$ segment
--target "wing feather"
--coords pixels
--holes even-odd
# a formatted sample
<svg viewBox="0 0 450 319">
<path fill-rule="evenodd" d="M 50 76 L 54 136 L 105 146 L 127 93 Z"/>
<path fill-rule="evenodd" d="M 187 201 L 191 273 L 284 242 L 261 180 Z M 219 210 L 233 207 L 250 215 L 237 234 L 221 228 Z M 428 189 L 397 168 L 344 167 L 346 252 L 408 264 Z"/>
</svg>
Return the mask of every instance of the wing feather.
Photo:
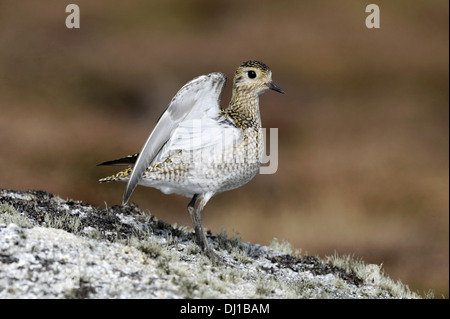
<svg viewBox="0 0 450 319">
<path fill-rule="evenodd" d="M 145 171 L 154 161 L 161 150 L 170 138 L 177 127 L 185 119 L 206 116 L 212 118 L 216 116 L 220 112 L 219 99 L 226 81 L 225 74 L 216 72 L 200 76 L 189 82 L 181 88 L 171 101 L 164 113 L 163 113 L 139 154 L 126 187 L 123 198 L 123 204 L 126 204 Z"/>
</svg>

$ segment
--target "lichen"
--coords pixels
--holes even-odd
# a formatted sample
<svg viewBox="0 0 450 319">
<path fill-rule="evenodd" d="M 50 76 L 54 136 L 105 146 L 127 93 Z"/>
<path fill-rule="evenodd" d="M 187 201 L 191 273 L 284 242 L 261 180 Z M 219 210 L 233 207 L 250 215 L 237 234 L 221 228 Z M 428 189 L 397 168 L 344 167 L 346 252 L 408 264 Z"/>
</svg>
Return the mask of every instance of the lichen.
<svg viewBox="0 0 450 319">
<path fill-rule="evenodd" d="M 224 229 L 215 236 L 208 236 L 210 243 L 222 260 L 221 264 L 213 264 L 194 242 L 193 232 L 184 226 L 170 225 L 143 212 L 136 205 L 106 207 L 101 209 L 79 202 L 68 200 L 40 191 L 23 192 L 0 190 L 0 247 L 2 252 L 0 267 L 0 298 L 30 297 L 81 298 L 344 298 L 420 298 L 418 294 L 410 291 L 406 285 L 391 280 L 378 265 L 367 265 L 361 260 L 352 256 L 339 256 L 335 254 L 323 260 L 314 256 L 304 256 L 288 242 L 274 239 L 270 248 L 243 242 L 236 233 L 230 237 Z"/>
</svg>

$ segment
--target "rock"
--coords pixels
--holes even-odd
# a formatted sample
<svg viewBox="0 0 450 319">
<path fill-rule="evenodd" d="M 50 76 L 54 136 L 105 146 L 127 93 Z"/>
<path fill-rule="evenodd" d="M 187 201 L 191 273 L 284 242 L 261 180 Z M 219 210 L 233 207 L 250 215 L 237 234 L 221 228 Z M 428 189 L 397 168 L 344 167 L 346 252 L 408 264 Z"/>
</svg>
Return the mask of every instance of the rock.
<svg viewBox="0 0 450 319">
<path fill-rule="evenodd" d="M 273 248 L 246 243 L 235 237 L 230 238 L 223 232 L 215 236 L 209 234 L 208 239 L 224 262 L 213 265 L 193 241 L 194 235 L 184 227 L 172 226 L 144 213 L 135 204 L 99 209 L 81 202 L 63 199 L 42 191 L 17 191 L 0 189 L 0 298 L 421 298 L 418 294 L 412 293 L 407 286 L 389 279 L 378 265 L 367 265 L 351 258 L 334 256 L 325 261 L 313 256 L 295 256 L 281 251 L 278 241 Z"/>
</svg>

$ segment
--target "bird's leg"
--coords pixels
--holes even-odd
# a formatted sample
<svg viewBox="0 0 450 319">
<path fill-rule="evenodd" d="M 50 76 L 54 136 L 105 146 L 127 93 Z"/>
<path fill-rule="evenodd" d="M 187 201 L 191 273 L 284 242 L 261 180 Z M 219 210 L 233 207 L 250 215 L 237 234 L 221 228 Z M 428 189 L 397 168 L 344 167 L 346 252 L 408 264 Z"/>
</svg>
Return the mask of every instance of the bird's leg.
<svg viewBox="0 0 450 319">
<path fill-rule="evenodd" d="M 200 235 L 204 233 L 201 220 L 201 213 L 200 215 L 195 207 L 195 205 L 199 194 L 195 194 L 189 203 L 187 208 L 190 215 L 194 227 L 196 239 L 197 244 L 203 249 L 205 248 L 205 243 L 207 241 L 202 238 L 205 237 Z"/>
<path fill-rule="evenodd" d="M 195 194 L 191 200 L 188 205 L 188 211 L 191 217 L 195 232 L 196 239 L 197 243 L 209 258 L 213 261 L 218 261 L 219 259 L 218 257 L 211 248 L 208 243 L 202 223 L 202 219 L 201 215 L 203 208 L 206 204 L 207 200 L 205 201 L 203 197 L 196 209 L 195 204 L 199 195 Z"/>
</svg>

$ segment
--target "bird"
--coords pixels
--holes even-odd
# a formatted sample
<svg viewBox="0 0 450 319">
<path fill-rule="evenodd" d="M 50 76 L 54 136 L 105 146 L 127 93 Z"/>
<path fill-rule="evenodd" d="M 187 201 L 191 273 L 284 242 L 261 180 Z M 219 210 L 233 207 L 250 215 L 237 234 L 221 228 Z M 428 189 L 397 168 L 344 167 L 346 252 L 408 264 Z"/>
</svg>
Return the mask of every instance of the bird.
<svg viewBox="0 0 450 319">
<path fill-rule="evenodd" d="M 113 175 L 100 179 L 100 182 L 118 181 L 127 183 L 123 197 L 122 205 L 126 205 L 137 185 L 155 188 L 166 194 L 177 194 L 191 198 L 187 207 L 194 229 L 196 242 L 207 256 L 212 260 L 217 261 L 218 257 L 208 243 L 202 221 L 202 213 L 205 206 L 212 197 L 223 192 L 237 188 L 249 182 L 258 172 L 264 154 L 264 145 L 259 104 L 259 96 L 270 89 L 283 94 L 286 92 L 273 82 L 271 69 L 262 62 L 254 60 L 244 61 L 236 70 L 233 79 L 231 100 L 227 108 L 221 109 L 220 100 L 227 78 L 224 73 L 216 72 L 198 76 L 183 86 L 171 100 L 139 153 L 114 160 L 104 162 L 97 165 L 127 165 L 127 168 Z"/>
</svg>

